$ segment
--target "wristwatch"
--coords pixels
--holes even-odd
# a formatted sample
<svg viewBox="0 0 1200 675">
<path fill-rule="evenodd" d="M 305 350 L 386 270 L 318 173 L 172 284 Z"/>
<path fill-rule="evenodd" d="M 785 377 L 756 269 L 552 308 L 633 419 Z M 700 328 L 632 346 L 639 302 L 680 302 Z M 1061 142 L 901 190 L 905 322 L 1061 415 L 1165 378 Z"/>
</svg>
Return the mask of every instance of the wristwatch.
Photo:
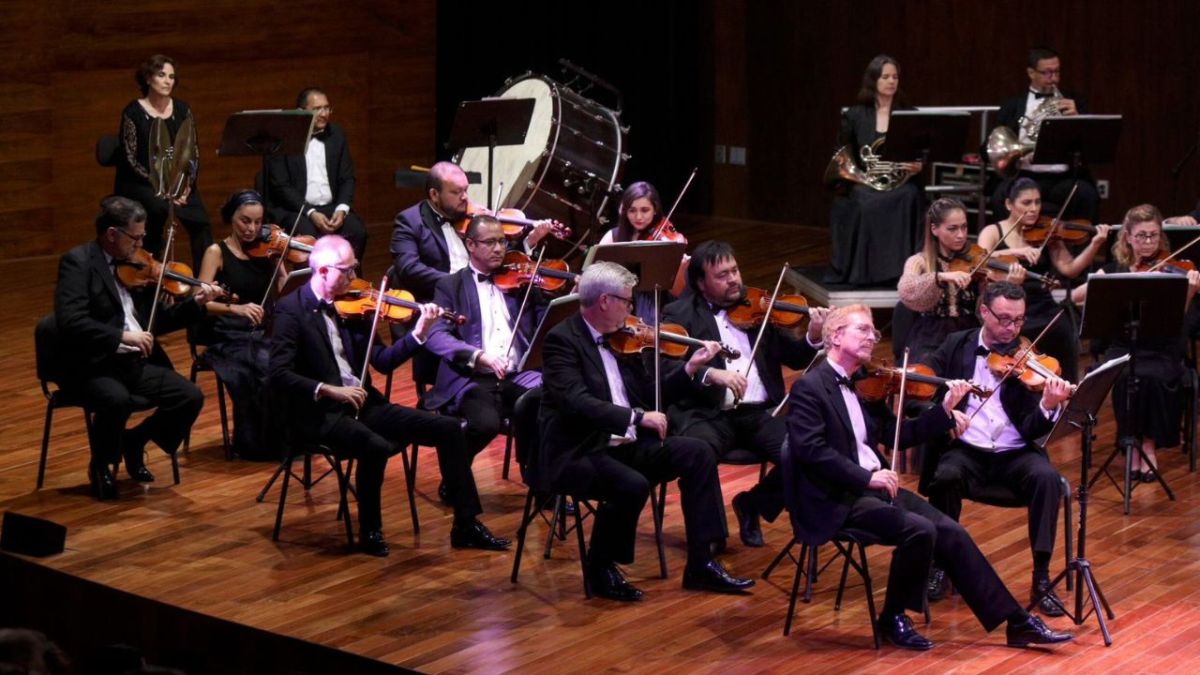
<svg viewBox="0 0 1200 675">
<path fill-rule="evenodd" d="M 633 422 L 633 426 L 639 426 L 645 415 L 645 410 L 641 408 L 634 408 L 633 411 L 634 415 Z"/>
</svg>

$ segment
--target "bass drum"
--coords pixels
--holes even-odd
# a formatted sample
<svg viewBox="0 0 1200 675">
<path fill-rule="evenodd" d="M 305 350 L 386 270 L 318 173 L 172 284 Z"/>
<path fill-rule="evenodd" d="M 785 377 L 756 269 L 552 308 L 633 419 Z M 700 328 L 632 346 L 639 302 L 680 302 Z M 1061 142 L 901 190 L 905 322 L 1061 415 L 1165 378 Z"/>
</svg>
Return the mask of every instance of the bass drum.
<svg viewBox="0 0 1200 675">
<path fill-rule="evenodd" d="M 625 140 L 627 130 L 621 127 L 618 113 L 546 77 L 529 74 L 508 83 L 496 96 L 503 98 L 530 98 L 536 101 L 524 145 L 496 146 L 494 156 L 493 196 L 499 195 L 501 181 L 504 187 L 499 206 L 519 208 L 533 219 L 556 219 L 571 227 L 575 238 L 585 237 L 595 241 L 602 233 L 597 226 L 612 194 L 621 189 L 618 182 L 627 158 Z M 470 147 L 460 152 L 454 159 L 464 171 L 475 171 L 488 180 L 488 152 L 486 147 Z M 469 186 L 468 194 L 473 202 L 487 205 L 487 184 Z"/>
</svg>

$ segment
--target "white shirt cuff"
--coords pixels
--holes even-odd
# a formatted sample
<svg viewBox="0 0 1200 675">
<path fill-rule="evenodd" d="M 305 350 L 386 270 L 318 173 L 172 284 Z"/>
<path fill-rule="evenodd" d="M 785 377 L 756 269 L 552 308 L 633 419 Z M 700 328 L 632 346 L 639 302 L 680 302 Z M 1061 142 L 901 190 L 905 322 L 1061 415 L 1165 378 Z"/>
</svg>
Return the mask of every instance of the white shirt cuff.
<svg viewBox="0 0 1200 675">
<path fill-rule="evenodd" d="M 337 205 L 334 212 L 341 212 L 346 213 L 350 210 L 350 206 L 346 204 L 342 203 Z"/>
</svg>

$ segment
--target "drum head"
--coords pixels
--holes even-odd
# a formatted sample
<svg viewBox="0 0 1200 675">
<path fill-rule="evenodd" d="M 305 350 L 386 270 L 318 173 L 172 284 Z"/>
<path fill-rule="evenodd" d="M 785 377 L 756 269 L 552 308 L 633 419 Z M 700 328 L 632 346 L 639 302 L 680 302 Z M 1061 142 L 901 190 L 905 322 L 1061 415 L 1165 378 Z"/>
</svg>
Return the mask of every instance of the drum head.
<svg viewBox="0 0 1200 675">
<path fill-rule="evenodd" d="M 552 153 L 555 139 L 551 138 L 558 103 L 557 86 L 540 77 L 528 77 L 514 83 L 497 95 L 501 98 L 533 98 L 535 103 L 530 125 L 523 145 L 496 146 L 494 154 L 493 197 L 499 195 L 500 183 L 504 185 L 499 207 L 515 206 L 526 192 L 527 186 L 536 185 L 539 179 L 538 170 L 548 149 Z M 458 163 L 464 171 L 475 171 L 488 178 L 488 149 L 484 147 L 472 147 L 462 151 Z M 472 201 L 486 206 L 488 190 L 486 183 L 469 186 L 468 195 Z"/>
</svg>

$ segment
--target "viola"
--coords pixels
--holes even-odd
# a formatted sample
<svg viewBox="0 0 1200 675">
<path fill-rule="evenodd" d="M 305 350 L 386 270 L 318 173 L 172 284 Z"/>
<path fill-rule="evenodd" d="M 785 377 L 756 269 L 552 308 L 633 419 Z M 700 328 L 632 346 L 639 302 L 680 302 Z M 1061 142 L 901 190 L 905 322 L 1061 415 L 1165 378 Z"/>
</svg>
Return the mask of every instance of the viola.
<svg viewBox="0 0 1200 675">
<path fill-rule="evenodd" d="M 1026 337 L 1021 337 L 1016 351 L 1011 355 L 1005 355 L 992 351 L 987 358 L 987 365 L 990 371 L 1000 379 L 1011 371 L 1011 377 L 1015 377 L 1025 386 L 1033 391 L 1040 391 L 1048 378 L 1061 376 L 1061 367 L 1057 359 L 1051 356 L 1039 353 L 1030 348 L 1031 343 Z"/>
<path fill-rule="evenodd" d="M 1173 274 L 1184 275 L 1196 269 L 1196 265 L 1191 260 L 1173 258 L 1168 261 L 1169 253 L 1161 252 L 1153 257 L 1140 260 L 1131 267 L 1130 272 L 1148 272 L 1153 271 Z"/>
<path fill-rule="evenodd" d="M 302 263 L 306 262 L 315 242 L 315 237 L 307 235 L 302 235 L 290 237 L 276 224 L 264 224 L 260 230 L 258 237 L 251 244 L 243 244 L 243 250 L 248 256 L 259 258 L 286 255 L 289 262 L 296 263 Z"/>
<path fill-rule="evenodd" d="M 473 202 L 468 202 L 465 212 L 453 225 L 461 237 L 466 237 L 467 229 L 472 218 L 477 215 L 490 215 L 500 222 L 504 236 L 510 240 L 520 239 L 530 230 L 537 226 L 540 221 L 527 218 L 523 211 L 515 208 L 504 208 L 494 211 Z M 551 220 L 551 234 L 560 240 L 570 236 L 571 232 L 569 227 L 555 220 Z"/>
<path fill-rule="evenodd" d="M 168 263 L 164 272 L 162 263 L 154 259 L 152 255 L 144 249 L 137 249 L 130 259 L 116 261 L 116 277 L 125 286 L 132 289 L 145 287 L 156 282 L 161 274 L 163 279 L 162 290 L 175 297 L 189 297 L 195 288 L 206 283 L 194 277 L 191 267 L 181 262 Z M 222 296 L 236 302 L 238 297 L 222 284 L 216 282 L 209 284 L 222 290 Z"/>
<path fill-rule="evenodd" d="M 505 254 L 502 264 L 493 277 L 493 283 L 500 289 L 506 291 L 515 289 L 531 282 L 541 290 L 553 293 L 561 290 L 570 282 L 575 282 L 580 274 L 571 272 L 566 262 L 560 259 L 543 260 L 539 265 L 527 255 L 519 251 L 510 251 Z"/>
<path fill-rule="evenodd" d="M 644 350 L 653 349 L 655 341 L 655 328 L 645 323 L 638 316 L 631 315 L 625 318 L 625 325 L 607 336 L 609 347 L 616 353 L 622 355 L 630 355 L 639 353 Z M 703 342 L 689 336 L 683 326 L 676 324 L 660 324 L 659 336 L 661 353 L 669 357 L 678 358 L 686 355 L 690 347 L 703 348 Z M 740 351 L 722 344 L 720 354 L 727 359 L 735 360 L 741 357 Z"/>
<path fill-rule="evenodd" d="M 854 390 L 859 397 L 870 402 L 884 401 L 898 392 L 902 376 L 905 381 L 905 396 L 919 400 L 931 400 L 939 388 L 950 382 L 947 378 L 938 377 L 931 368 L 922 364 L 911 364 L 906 370 L 873 361 L 864 367 L 863 373 L 854 378 Z M 971 392 L 982 398 L 990 395 L 990 390 L 972 384 Z"/>
<path fill-rule="evenodd" d="M 416 302 L 413 295 L 409 291 L 398 289 L 389 289 L 382 295 L 365 279 L 356 278 L 350 282 L 349 288 L 334 302 L 334 306 L 340 317 L 351 319 L 363 318 L 376 312 L 381 303 L 384 307 L 384 313 L 378 318 L 395 323 L 405 323 L 421 312 L 421 304 Z M 439 308 L 439 318 L 460 326 L 466 322 L 466 317 L 443 308 Z"/>
<path fill-rule="evenodd" d="M 759 326 L 766 317 L 771 294 L 762 289 L 750 287 L 744 287 L 743 296 L 732 308 L 727 310 L 728 319 L 739 329 L 748 330 Z M 775 302 L 770 315 L 770 322 L 777 327 L 793 329 L 799 326 L 809 314 L 808 300 L 803 295 L 779 295 Z"/>
<path fill-rule="evenodd" d="M 985 278 L 989 269 L 1007 273 L 1013 263 L 1024 267 L 1019 257 L 1011 255 L 996 255 L 988 256 L 986 250 L 977 244 L 955 254 L 948 263 L 948 271 L 972 273 L 978 278 Z M 1027 279 L 1040 283 L 1047 289 L 1054 289 L 1061 285 L 1057 279 L 1025 269 L 1025 274 Z M 980 265 L 980 261 L 986 258 L 986 262 Z"/>
<path fill-rule="evenodd" d="M 1058 226 L 1054 226 L 1056 218 L 1049 216 L 1040 216 L 1036 223 L 1022 226 L 1022 235 L 1026 242 L 1034 246 L 1040 246 L 1049 236 L 1051 241 L 1060 240 L 1070 244 L 1081 244 L 1091 239 L 1097 232 L 1097 228 L 1086 219 L 1058 220 Z"/>
</svg>

